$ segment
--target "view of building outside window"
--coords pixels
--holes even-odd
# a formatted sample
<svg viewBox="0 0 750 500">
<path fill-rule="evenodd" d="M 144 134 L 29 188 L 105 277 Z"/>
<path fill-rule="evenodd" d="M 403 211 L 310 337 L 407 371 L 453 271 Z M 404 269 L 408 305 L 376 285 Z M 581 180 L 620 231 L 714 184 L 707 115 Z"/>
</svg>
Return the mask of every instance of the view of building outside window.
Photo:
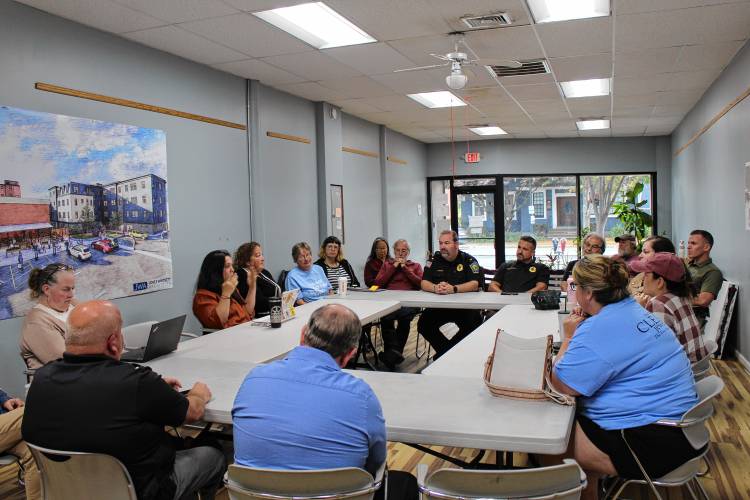
<svg viewBox="0 0 750 500">
<path fill-rule="evenodd" d="M 582 236 L 591 232 L 595 232 L 604 236 L 606 241 L 605 255 L 612 255 L 618 252 L 614 238 L 626 232 L 622 222 L 613 214 L 613 205 L 623 201 L 624 194 L 638 182 L 643 183 L 644 187 L 637 201 L 647 201 L 640 208 L 653 216 L 651 175 L 609 175 L 607 176 L 580 176 L 580 207 L 582 215 Z M 646 233 L 651 233 L 651 227 Z"/>
</svg>

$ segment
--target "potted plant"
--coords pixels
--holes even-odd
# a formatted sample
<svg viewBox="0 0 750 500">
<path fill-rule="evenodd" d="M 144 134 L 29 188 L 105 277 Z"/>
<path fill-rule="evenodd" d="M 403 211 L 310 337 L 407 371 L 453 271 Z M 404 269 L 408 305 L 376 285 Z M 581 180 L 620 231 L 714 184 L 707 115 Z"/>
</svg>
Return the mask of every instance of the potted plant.
<svg viewBox="0 0 750 500">
<path fill-rule="evenodd" d="M 623 195 L 621 201 L 613 204 L 613 211 L 622 223 L 626 232 L 635 235 L 637 242 L 637 248 L 640 253 L 643 240 L 648 236 L 653 225 L 653 216 L 641 208 L 647 204 L 647 200 L 639 200 L 639 196 L 643 192 L 644 186 L 643 182 L 638 181 L 629 189 Z"/>
</svg>

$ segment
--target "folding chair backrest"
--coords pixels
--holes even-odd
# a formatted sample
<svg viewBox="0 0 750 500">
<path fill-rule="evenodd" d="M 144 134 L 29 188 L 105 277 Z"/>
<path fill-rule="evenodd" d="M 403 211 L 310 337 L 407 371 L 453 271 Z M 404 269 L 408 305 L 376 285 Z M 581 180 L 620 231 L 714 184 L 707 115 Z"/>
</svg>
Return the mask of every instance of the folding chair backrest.
<svg viewBox="0 0 750 500">
<path fill-rule="evenodd" d="M 448 498 L 464 499 L 468 498 L 487 499 L 494 498 L 553 499 L 579 499 L 585 483 L 585 477 L 582 470 L 574 460 L 566 460 L 564 464 L 541 468 L 510 470 L 477 470 L 455 469 L 439 469 L 420 481 L 420 489 L 423 494 L 423 499 L 433 498 L 442 500 Z"/>
<path fill-rule="evenodd" d="M 41 475 L 43 496 L 44 500 L 93 499 L 122 500 L 137 500 L 134 485 L 126 468 L 120 461 L 110 455 L 90 453 L 59 451 L 38 447 L 29 443 L 28 444 Z"/>
<path fill-rule="evenodd" d="M 233 464 L 228 467 L 226 484 L 229 491 L 229 497 L 233 500 L 283 498 L 292 498 L 296 500 L 317 498 L 357 500 L 371 500 L 379 485 L 368 472 L 358 468 L 347 468 L 316 470 L 275 470 L 251 468 Z"/>
<path fill-rule="evenodd" d="M 286 291 L 286 285 L 285 287 L 286 278 L 289 272 L 288 270 L 283 270 L 281 271 L 280 271 L 277 283 L 281 289 L 282 292 Z"/>
<path fill-rule="evenodd" d="M 722 379 L 715 375 L 711 375 L 696 382 L 696 389 L 698 396 L 698 402 L 682 416 L 681 422 L 689 425 L 683 426 L 683 431 L 691 445 L 697 450 L 706 445 L 710 439 L 705 423 L 714 413 L 713 400 L 724 388 L 724 383 Z"/>
</svg>

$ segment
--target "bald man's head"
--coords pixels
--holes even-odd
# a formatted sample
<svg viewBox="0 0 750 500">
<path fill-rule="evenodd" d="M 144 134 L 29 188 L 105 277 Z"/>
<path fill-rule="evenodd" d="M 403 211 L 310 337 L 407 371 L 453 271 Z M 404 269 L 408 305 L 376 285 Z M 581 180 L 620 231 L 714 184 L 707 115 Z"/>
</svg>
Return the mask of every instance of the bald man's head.
<svg viewBox="0 0 750 500">
<path fill-rule="evenodd" d="M 108 340 L 113 334 L 121 333 L 122 321 L 120 311 L 115 305 L 108 301 L 94 300 L 77 305 L 70 314 L 67 321 L 66 348 L 76 350 L 105 348 Z"/>
</svg>

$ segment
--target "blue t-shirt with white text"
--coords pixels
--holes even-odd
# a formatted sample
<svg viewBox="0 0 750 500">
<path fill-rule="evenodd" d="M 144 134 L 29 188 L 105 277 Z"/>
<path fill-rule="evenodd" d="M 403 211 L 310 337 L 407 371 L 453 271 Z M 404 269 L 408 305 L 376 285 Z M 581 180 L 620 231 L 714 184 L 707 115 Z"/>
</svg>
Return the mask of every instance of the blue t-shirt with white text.
<svg viewBox="0 0 750 500">
<path fill-rule="evenodd" d="M 690 362 L 672 330 L 632 299 L 628 298 L 616 303 L 606 305 L 595 315 L 587 319 L 579 325 L 563 357 L 555 365 L 556 375 L 562 382 L 582 395 L 578 400 L 584 415 L 606 430 L 629 428 L 650 424 L 662 418 L 678 419 L 697 402 Z"/>
</svg>

